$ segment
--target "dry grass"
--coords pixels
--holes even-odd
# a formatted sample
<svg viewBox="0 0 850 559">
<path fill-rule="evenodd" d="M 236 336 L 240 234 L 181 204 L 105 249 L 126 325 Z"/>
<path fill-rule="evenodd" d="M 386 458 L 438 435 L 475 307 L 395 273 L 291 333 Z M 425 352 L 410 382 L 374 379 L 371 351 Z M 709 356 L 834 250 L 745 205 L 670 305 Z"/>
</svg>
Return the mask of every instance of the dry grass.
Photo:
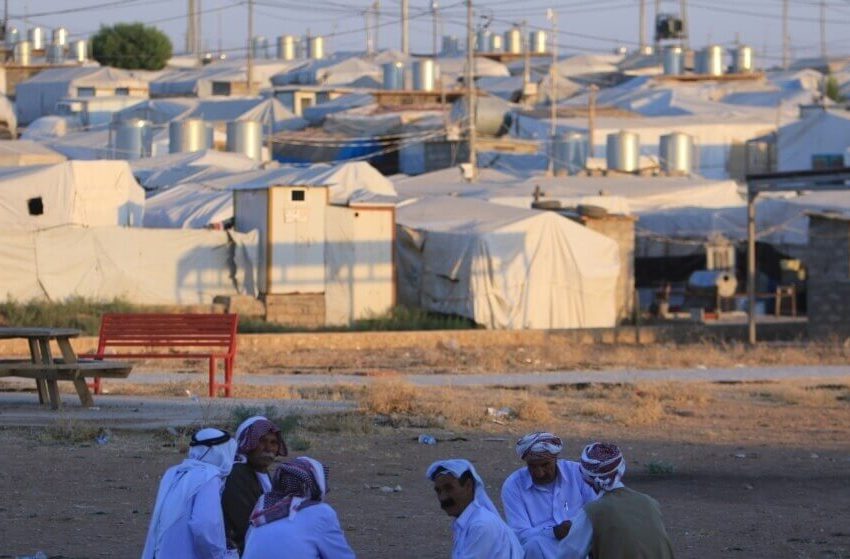
<svg viewBox="0 0 850 559">
<path fill-rule="evenodd" d="M 411 384 L 399 379 L 379 379 L 362 392 L 360 401 L 361 409 L 368 413 L 386 415 L 403 414 L 413 414 L 417 409 L 417 401 L 421 392 Z"/>
</svg>

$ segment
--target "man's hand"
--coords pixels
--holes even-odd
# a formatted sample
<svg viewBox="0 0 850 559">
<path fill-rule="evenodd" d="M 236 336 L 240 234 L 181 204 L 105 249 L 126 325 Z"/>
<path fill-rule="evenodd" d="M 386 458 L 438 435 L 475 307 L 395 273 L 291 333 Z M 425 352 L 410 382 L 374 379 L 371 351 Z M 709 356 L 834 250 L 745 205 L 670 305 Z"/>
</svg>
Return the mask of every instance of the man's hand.
<svg viewBox="0 0 850 559">
<path fill-rule="evenodd" d="M 570 530 L 572 523 L 568 520 L 567 520 L 555 526 L 554 526 L 553 530 L 555 538 L 560 541 L 567 536 Z"/>
</svg>

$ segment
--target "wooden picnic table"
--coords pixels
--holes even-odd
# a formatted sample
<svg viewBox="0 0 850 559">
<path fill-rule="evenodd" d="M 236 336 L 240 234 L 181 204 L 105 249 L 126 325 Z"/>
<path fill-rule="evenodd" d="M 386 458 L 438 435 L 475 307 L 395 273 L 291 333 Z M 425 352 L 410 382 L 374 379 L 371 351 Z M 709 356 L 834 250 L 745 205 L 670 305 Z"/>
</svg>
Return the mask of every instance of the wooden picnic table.
<svg viewBox="0 0 850 559">
<path fill-rule="evenodd" d="M 40 404 L 49 403 L 52 409 L 59 409 L 61 402 L 58 387 L 58 380 L 69 380 L 73 383 L 83 407 L 93 407 L 93 398 L 85 379 L 86 376 L 99 377 L 103 376 L 126 378 L 132 370 L 132 365 L 123 362 L 105 361 L 79 360 L 69 340 L 80 335 L 80 331 L 72 328 L 10 327 L 0 327 L 0 339 L 26 339 L 29 347 L 29 358 L 0 360 L 0 376 L 15 376 L 35 379 Z M 55 342 L 62 357 L 54 357 L 50 342 Z"/>
</svg>

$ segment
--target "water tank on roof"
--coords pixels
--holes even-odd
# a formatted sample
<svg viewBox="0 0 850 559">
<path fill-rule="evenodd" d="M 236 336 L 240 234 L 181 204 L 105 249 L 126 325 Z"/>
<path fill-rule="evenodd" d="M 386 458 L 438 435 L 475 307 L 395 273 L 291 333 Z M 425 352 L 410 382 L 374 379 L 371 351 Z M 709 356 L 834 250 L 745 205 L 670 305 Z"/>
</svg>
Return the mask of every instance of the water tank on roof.
<svg viewBox="0 0 850 559">
<path fill-rule="evenodd" d="M 68 45 L 68 30 L 64 27 L 59 27 L 52 30 L 52 44 L 56 45 L 60 45 L 64 47 Z"/>
<path fill-rule="evenodd" d="M 493 34 L 491 37 L 491 46 L 493 52 L 503 52 L 503 37 L 499 34 Z"/>
<path fill-rule="evenodd" d="M 476 41 L 476 52 L 492 52 L 492 35 L 490 31 L 485 29 L 478 31 Z"/>
<path fill-rule="evenodd" d="M 65 52 L 64 54 L 65 46 L 58 44 L 51 44 L 46 47 L 46 60 L 48 64 L 61 64 L 64 60 Z"/>
<path fill-rule="evenodd" d="M 722 46 L 716 45 L 711 45 L 698 52 L 696 64 L 698 74 L 717 76 L 723 75 L 725 71 L 725 52 Z"/>
<path fill-rule="evenodd" d="M 534 54 L 543 54 L 547 52 L 547 37 L 546 32 L 539 30 L 530 32 L 529 39 L 530 51 Z"/>
<path fill-rule="evenodd" d="M 262 123 L 252 120 L 228 121 L 226 129 L 227 138 L 226 143 L 226 148 L 228 152 L 241 153 L 257 161 L 262 161 Z"/>
<path fill-rule="evenodd" d="M 475 123 L 476 129 L 480 134 L 492 136 L 499 136 L 507 132 L 511 123 L 511 106 L 504 100 L 498 97 L 489 96 L 485 97 L 478 97 L 476 101 L 476 114 Z M 464 131 L 467 127 L 468 104 L 466 98 L 461 98 L 454 103 L 451 112 L 450 118 L 452 122 L 459 124 Z"/>
<path fill-rule="evenodd" d="M 20 41 L 14 45 L 13 56 L 14 60 L 18 65 L 27 66 L 31 64 L 32 50 L 32 44 L 28 41 Z"/>
<path fill-rule="evenodd" d="M 169 124 L 169 152 L 172 153 L 201 151 L 209 149 L 213 146 L 213 130 L 211 126 L 202 119 L 186 119 L 178 121 L 171 121 Z"/>
<path fill-rule="evenodd" d="M 31 48 L 34 50 L 40 50 L 44 49 L 45 32 L 43 28 L 36 26 L 28 29 L 28 39 L 31 44 Z"/>
<path fill-rule="evenodd" d="M 684 69 L 684 49 L 680 46 L 669 46 L 664 50 L 663 69 L 665 75 L 679 75 L 683 73 Z"/>
<path fill-rule="evenodd" d="M 113 150 L 114 158 L 119 159 L 133 160 L 151 156 L 151 150 L 153 131 L 151 122 L 147 120 L 137 119 L 130 119 L 122 121 L 118 121 L 112 124 L 113 134 Z"/>
<path fill-rule="evenodd" d="M 733 66 L 733 73 L 752 73 L 754 70 L 754 56 L 752 47 L 743 45 L 739 45 L 734 51 Z"/>
<path fill-rule="evenodd" d="M 455 56 L 461 52 L 459 40 L 457 37 L 451 36 L 442 36 L 441 51 L 441 55 L 446 56 Z"/>
<path fill-rule="evenodd" d="M 298 40 L 295 36 L 289 35 L 285 35 L 277 37 L 277 58 L 285 61 L 294 60 L 296 57 L 296 45 Z"/>
<path fill-rule="evenodd" d="M 413 89 L 420 91 L 435 91 L 437 84 L 438 68 L 433 59 L 426 58 L 414 61 L 413 66 Z"/>
<path fill-rule="evenodd" d="M 403 62 L 390 62 L 382 65 L 383 81 L 383 89 L 388 90 L 400 90 L 404 89 L 405 81 L 405 66 Z"/>
<path fill-rule="evenodd" d="M 522 33 L 519 27 L 514 27 L 504 33 L 504 51 L 513 54 L 519 54 L 523 52 L 522 37 Z"/>
<path fill-rule="evenodd" d="M 254 59 L 264 59 L 268 57 L 268 39 L 263 36 L 255 36 L 252 40 L 252 51 Z"/>
<path fill-rule="evenodd" d="M 556 176 L 573 175 L 586 168 L 586 164 L 588 152 L 588 143 L 586 134 L 578 132 L 572 132 L 567 134 L 557 135 L 554 139 L 551 156 L 554 158 L 553 163 L 554 172 Z"/>
<path fill-rule="evenodd" d="M 660 137 L 659 151 L 660 165 L 663 172 L 670 174 L 690 174 L 694 166 L 694 138 L 686 133 L 674 132 Z"/>
<path fill-rule="evenodd" d="M 324 38 L 321 36 L 307 36 L 307 57 L 311 59 L 318 60 L 324 58 Z"/>
<path fill-rule="evenodd" d="M 607 139 L 606 159 L 608 169 L 624 172 L 634 172 L 639 170 L 640 139 L 638 134 L 630 131 L 621 131 L 616 133 L 608 134 Z"/>
<path fill-rule="evenodd" d="M 13 49 L 15 45 L 19 42 L 20 38 L 20 33 L 18 29 L 14 27 L 9 27 L 6 33 L 5 40 L 5 45 L 7 49 Z"/>
<path fill-rule="evenodd" d="M 81 39 L 73 42 L 70 49 L 71 54 L 74 60 L 81 63 L 86 62 L 88 58 L 88 45 L 87 40 Z"/>
</svg>

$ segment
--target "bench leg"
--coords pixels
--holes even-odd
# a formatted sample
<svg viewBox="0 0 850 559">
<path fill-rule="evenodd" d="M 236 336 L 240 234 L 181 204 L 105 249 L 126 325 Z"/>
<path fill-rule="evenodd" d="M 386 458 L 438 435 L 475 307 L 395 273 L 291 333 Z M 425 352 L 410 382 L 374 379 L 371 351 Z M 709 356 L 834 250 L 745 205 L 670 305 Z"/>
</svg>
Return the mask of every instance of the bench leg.
<svg viewBox="0 0 850 559">
<path fill-rule="evenodd" d="M 216 374 L 216 362 L 215 357 L 210 357 L 209 368 L 209 397 L 214 399 L 217 395 L 218 389 L 217 391 Z"/>
<path fill-rule="evenodd" d="M 49 401 L 49 397 L 46 380 L 42 379 L 35 379 L 36 385 L 39 400 L 39 404 L 45 404 Z"/>
<path fill-rule="evenodd" d="M 78 377 L 73 380 L 74 385 L 83 407 L 89 408 L 94 406 L 93 398 L 91 393 L 89 390 L 88 385 L 83 377 Z M 101 377 L 94 377 L 99 381 Z"/>
<path fill-rule="evenodd" d="M 233 358 L 225 358 L 225 396 L 229 398 L 232 397 L 233 377 Z"/>
<path fill-rule="evenodd" d="M 48 389 L 49 401 L 51 408 L 55 410 L 60 408 L 61 404 L 58 387 L 58 382 L 55 378 L 46 380 L 47 388 Z"/>
</svg>

